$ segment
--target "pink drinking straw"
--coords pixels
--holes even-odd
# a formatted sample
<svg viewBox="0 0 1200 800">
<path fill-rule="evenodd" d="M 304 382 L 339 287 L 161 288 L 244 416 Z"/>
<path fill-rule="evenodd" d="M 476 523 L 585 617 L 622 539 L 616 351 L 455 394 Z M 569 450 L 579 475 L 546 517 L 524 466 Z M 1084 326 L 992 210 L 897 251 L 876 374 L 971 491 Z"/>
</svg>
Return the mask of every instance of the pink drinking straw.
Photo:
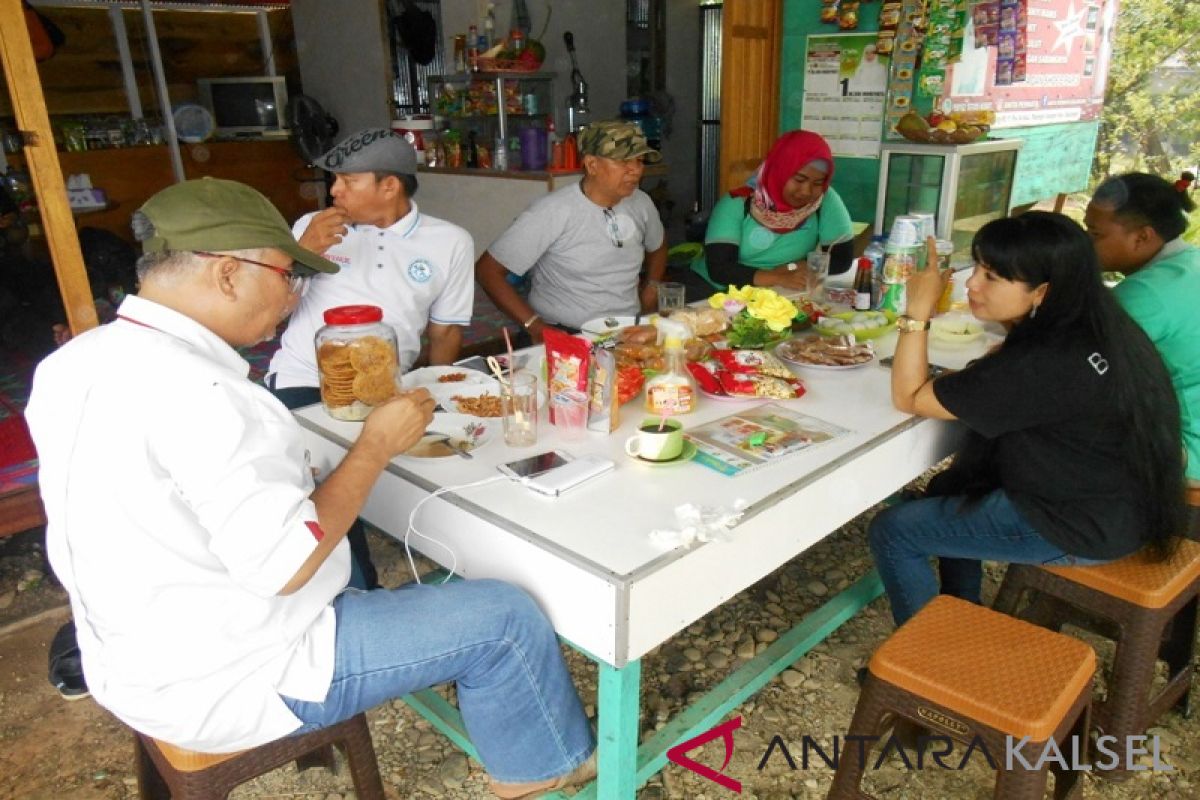
<svg viewBox="0 0 1200 800">
<path fill-rule="evenodd" d="M 665 413 L 660 416 L 660 423 L 658 427 L 658 432 L 662 432 L 664 429 L 669 415 Z"/>
</svg>

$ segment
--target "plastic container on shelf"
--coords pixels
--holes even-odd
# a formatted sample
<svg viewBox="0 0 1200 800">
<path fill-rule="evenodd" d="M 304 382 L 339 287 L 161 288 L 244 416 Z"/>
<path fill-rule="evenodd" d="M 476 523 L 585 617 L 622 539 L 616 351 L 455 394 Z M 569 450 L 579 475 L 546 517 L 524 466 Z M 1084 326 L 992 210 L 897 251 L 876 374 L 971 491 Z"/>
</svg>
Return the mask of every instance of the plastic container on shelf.
<svg viewBox="0 0 1200 800">
<path fill-rule="evenodd" d="M 397 393 L 398 346 L 395 333 L 391 326 L 384 323 L 382 308 L 370 305 L 352 305 L 330 308 L 323 313 L 325 324 L 314 336 L 322 404 L 328 414 L 336 419 L 354 421 L 364 420 L 373 408 L 387 401 Z"/>
</svg>

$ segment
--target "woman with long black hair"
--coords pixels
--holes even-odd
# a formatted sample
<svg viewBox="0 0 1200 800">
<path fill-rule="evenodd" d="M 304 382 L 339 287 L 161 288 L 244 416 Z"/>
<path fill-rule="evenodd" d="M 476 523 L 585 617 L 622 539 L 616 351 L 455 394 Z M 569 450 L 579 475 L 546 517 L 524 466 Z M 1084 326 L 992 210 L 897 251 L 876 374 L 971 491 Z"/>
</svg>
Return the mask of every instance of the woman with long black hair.
<svg viewBox="0 0 1200 800">
<path fill-rule="evenodd" d="M 1038 564 L 1085 564 L 1114 560 L 1149 546 L 1165 552 L 1184 525 L 1183 474 L 1178 405 L 1168 376 L 1153 345 L 1102 284 L 1092 240 L 1075 222 L 1059 214 L 1032 212 L 987 223 L 977 234 L 971 248 L 977 266 L 967 284 L 971 312 L 981 320 L 998 322 L 1009 331 L 1004 344 L 959 372 L 928 378 L 927 327 L 947 277 L 930 268 L 914 274 L 908 285 L 908 317 L 902 317 L 892 376 L 893 401 L 898 409 L 926 417 L 961 420 L 970 430 L 969 441 L 948 470 L 931 482 L 929 496 L 880 512 L 869 528 L 872 552 L 892 604 L 894 620 L 901 625 L 940 591 L 929 557 L 938 557 L 942 592 L 980 603 L 981 559 Z"/>
</svg>

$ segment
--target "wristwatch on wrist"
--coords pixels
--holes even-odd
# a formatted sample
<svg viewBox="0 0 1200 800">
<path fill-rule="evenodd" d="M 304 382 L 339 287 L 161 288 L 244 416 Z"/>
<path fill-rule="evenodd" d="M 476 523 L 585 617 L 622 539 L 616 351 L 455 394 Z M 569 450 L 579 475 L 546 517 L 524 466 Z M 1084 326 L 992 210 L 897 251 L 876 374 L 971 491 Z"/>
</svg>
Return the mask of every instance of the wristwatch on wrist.
<svg viewBox="0 0 1200 800">
<path fill-rule="evenodd" d="M 917 320 L 905 315 L 897 318 L 896 325 L 898 332 L 914 332 L 925 331 L 930 328 L 930 320 Z"/>
</svg>

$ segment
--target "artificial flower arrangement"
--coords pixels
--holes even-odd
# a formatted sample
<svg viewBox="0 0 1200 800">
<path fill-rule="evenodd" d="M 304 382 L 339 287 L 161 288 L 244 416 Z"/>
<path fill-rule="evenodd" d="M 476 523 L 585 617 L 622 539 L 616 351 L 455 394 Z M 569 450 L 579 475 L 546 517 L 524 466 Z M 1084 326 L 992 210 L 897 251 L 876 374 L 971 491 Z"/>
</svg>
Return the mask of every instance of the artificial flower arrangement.
<svg viewBox="0 0 1200 800">
<path fill-rule="evenodd" d="M 714 308 L 723 309 L 730 319 L 730 326 L 726 338 L 731 346 L 737 348 L 760 348 L 784 338 L 798 312 L 796 304 L 771 289 L 747 285 L 740 287 L 729 286 L 726 293 L 716 293 L 709 298 L 709 305 Z"/>
</svg>

